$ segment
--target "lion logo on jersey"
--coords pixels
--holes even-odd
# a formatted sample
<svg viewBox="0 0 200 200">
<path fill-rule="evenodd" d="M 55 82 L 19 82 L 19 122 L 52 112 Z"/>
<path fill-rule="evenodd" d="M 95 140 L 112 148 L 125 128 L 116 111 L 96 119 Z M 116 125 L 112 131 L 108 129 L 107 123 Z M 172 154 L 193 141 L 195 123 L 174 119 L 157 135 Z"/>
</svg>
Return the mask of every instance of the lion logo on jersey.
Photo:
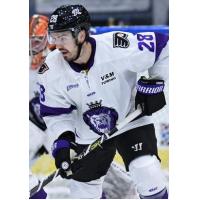
<svg viewBox="0 0 200 200">
<path fill-rule="evenodd" d="M 118 119 L 118 114 L 115 109 L 106 107 L 101 105 L 102 100 L 93 102 L 89 103 L 91 104 L 86 104 L 88 105 L 90 109 L 83 114 L 83 119 L 85 122 L 90 128 L 92 130 L 96 133 L 100 135 L 101 135 L 110 131 L 114 128 Z"/>
</svg>

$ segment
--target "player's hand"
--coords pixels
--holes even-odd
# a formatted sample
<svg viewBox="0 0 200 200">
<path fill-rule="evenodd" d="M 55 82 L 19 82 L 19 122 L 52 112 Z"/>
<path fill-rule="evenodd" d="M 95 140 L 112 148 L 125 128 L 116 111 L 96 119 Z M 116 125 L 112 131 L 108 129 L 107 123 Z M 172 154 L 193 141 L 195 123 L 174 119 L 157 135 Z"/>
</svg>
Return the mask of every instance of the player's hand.
<svg viewBox="0 0 200 200">
<path fill-rule="evenodd" d="M 71 147 L 69 140 L 59 139 L 55 141 L 52 148 L 52 154 L 55 159 L 55 163 L 56 167 L 60 169 L 60 174 L 62 178 L 70 178 L 70 175 L 69 177 L 67 173 L 66 175 L 66 171 L 70 169 L 71 165 L 70 152 L 70 145 Z"/>
<path fill-rule="evenodd" d="M 164 80 L 157 79 L 153 79 L 151 78 L 147 79 L 147 78 L 143 76 L 138 80 L 136 88 L 137 90 L 135 101 L 135 109 L 137 109 L 138 105 L 140 105 L 142 109 L 143 112 L 142 115 L 151 115 L 155 112 L 159 110 L 165 106 L 166 104 L 165 98 L 163 90 L 164 90 Z"/>
</svg>

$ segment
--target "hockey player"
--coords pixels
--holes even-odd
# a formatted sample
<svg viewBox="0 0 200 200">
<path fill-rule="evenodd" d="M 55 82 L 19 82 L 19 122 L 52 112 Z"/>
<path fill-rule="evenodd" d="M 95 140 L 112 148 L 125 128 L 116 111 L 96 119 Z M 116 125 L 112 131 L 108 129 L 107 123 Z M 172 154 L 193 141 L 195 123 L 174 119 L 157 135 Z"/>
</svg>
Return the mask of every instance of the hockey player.
<svg viewBox="0 0 200 200">
<path fill-rule="evenodd" d="M 40 107 L 39 102 L 37 77 L 36 76 L 38 69 L 42 64 L 45 58 L 50 51 L 54 50 L 55 45 L 50 45 L 47 40 L 47 34 L 48 18 L 47 16 L 35 14 L 30 18 L 29 29 L 29 38 L 30 44 L 29 48 L 30 58 L 30 81 L 29 85 L 30 95 L 29 111 L 30 117 L 30 125 L 29 123 L 30 128 L 29 132 L 31 137 L 29 138 L 30 142 L 29 146 L 30 148 L 30 166 L 43 152 L 48 153 L 49 148 L 48 139 L 47 128 L 43 120 L 40 115 L 39 108 Z M 32 174 L 30 174 L 29 177 L 31 185 L 34 185 L 31 183 L 36 183 L 36 177 Z M 44 190 L 35 196 L 41 195 L 40 193 L 44 194 Z"/>
<path fill-rule="evenodd" d="M 159 199 L 164 199 L 168 198 L 168 194 L 163 174 L 160 167 L 160 161 L 157 150 L 157 146 L 154 126 L 151 117 L 153 113 L 159 110 L 166 104 L 163 90 L 164 86 L 164 82 L 168 76 L 168 37 L 159 33 L 149 32 L 135 34 L 122 32 L 111 32 L 91 37 L 89 36 L 90 18 L 87 10 L 81 5 L 65 5 L 56 9 L 50 17 L 48 27 L 48 38 L 50 43 L 55 44 L 57 49 L 48 54 L 44 64 L 41 67 L 38 72 L 40 88 L 40 111 L 53 139 L 52 153 L 55 159 L 56 168 L 61 168 L 61 176 L 67 179 L 65 171 L 70 168 L 73 173 L 70 186 L 71 192 L 71 198 L 100 198 L 102 191 L 102 183 L 105 175 L 116 152 L 116 147 L 122 157 L 127 171 L 129 171 L 137 187 L 140 198 Z M 95 150 L 79 161 L 71 162 L 70 155 L 70 149 L 74 149 L 78 154 L 82 151 L 84 147 L 96 140 L 99 136 L 115 127 L 116 123 L 124 119 L 128 114 L 141 105 L 143 112 L 138 119 L 130 123 L 120 131 L 121 135 L 105 142 L 102 146 Z M 137 74 L 146 71 L 147 69 L 149 73 L 149 78 L 141 77 L 137 82 Z M 138 91 L 134 94 L 135 87 Z"/>
</svg>

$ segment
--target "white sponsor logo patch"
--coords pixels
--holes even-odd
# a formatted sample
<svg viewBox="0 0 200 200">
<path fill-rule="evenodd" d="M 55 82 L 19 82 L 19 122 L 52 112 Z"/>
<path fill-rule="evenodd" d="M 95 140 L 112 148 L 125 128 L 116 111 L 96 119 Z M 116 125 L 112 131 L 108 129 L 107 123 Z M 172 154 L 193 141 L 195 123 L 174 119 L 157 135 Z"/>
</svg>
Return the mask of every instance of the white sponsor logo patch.
<svg viewBox="0 0 200 200">
<path fill-rule="evenodd" d="M 154 87 L 148 86 L 150 87 L 146 86 L 142 86 L 138 84 L 136 86 L 137 91 L 138 91 L 145 94 L 156 94 L 162 92 L 164 89 L 164 85 Z"/>
<path fill-rule="evenodd" d="M 72 11 L 73 16 L 77 16 L 78 14 L 82 14 L 81 13 L 78 8 L 74 9 Z"/>
<path fill-rule="evenodd" d="M 135 145 L 131 147 L 134 151 L 141 151 L 142 149 L 142 144 L 144 143 L 139 143 L 135 144 Z"/>
<path fill-rule="evenodd" d="M 67 85 L 67 91 L 68 91 L 74 88 L 78 88 L 79 86 L 78 82 L 77 84 L 73 84 Z"/>
</svg>

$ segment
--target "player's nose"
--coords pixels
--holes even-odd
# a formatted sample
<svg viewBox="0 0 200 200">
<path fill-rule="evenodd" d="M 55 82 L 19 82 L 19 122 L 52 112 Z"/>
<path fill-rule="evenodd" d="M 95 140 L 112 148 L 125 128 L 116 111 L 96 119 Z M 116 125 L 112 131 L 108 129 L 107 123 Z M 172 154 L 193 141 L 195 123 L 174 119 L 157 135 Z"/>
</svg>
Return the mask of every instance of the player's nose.
<svg viewBox="0 0 200 200">
<path fill-rule="evenodd" d="M 60 50 L 65 48 L 64 47 L 62 44 L 61 44 L 56 44 L 56 48 Z"/>
</svg>

